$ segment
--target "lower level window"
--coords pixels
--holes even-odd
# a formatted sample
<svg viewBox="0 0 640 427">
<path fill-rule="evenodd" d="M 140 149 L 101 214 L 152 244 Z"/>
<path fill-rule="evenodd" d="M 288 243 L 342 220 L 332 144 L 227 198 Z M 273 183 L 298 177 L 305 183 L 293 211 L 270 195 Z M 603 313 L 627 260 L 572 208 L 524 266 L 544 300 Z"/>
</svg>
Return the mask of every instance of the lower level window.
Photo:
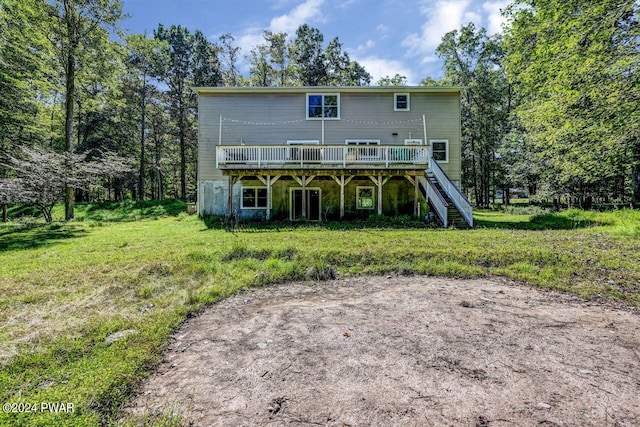
<svg viewBox="0 0 640 427">
<path fill-rule="evenodd" d="M 267 189 L 262 187 L 246 187 L 242 189 L 242 200 L 241 207 L 244 209 L 250 209 L 267 208 Z"/>
<path fill-rule="evenodd" d="M 356 190 L 356 209 L 374 209 L 374 187 L 362 187 L 358 186 Z"/>
</svg>

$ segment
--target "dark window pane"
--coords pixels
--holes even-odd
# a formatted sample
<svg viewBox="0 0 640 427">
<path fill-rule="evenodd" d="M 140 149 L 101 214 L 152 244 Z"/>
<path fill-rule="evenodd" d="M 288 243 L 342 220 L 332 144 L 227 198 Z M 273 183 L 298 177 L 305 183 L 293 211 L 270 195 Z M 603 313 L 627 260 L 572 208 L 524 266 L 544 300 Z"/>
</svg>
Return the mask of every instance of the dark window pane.
<svg viewBox="0 0 640 427">
<path fill-rule="evenodd" d="M 242 198 L 242 203 L 243 207 L 247 207 L 251 208 L 256 206 L 255 191 L 255 189 L 248 188 L 250 189 L 243 189 Z"/>
<path fill-rule="evenodd" d="M 324 117 L 338 117 L 337 108 L 338 107 L 325 107 L 324 112 Z"/>
<path fill-rule="evenodd" d="M 406 95 L 396 95 L 396 109 L 407 109 L 408 107 L 408 96 Z"/>
<path fill-rule="evenodd" d="M 433 142 L 433 158 L 438 161 L 448 161 L 447 157 L 446 142 Z"/>
<path fill-rule="evenodd" d="M 320 95 L 309 95 L 308 100 L 309 106 L 321 106 L 322 104 L 322 96 Z"/>
<path fill-rule="evenodd" d="M 257 207 L 262 208 L 266 208 L 267 206 L 267 192 L 266 188 L 259 188 L 261 189 L 257 189 Z"/>
<path fill-rule="evenodd" d="M 444 152 L 435 152 L 434 150 L 433 157 L 436 161 L 446 161 L 446 153 Z"/>
<path fill-rule="evenodd" d="M 322 117 L 322 107 L 320 106 L 309 106 L 308 117 L 313 118 L 318 117 Z"/>
<path fill-rule="evenodd" d="M 337 106 L 338 102 L 337 101 L 337 96 L 333 95 L 326 95 L 324 98 L 324 102 L 325 106 Z"/>
</svg>

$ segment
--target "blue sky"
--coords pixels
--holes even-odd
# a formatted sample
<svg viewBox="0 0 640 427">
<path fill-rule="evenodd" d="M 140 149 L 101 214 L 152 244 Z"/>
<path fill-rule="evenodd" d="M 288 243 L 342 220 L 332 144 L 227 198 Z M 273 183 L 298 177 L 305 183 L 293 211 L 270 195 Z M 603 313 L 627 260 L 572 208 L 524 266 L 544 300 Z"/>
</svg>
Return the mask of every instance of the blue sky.
<svg viewBox="0 0 640 427">
<path fill-rule="evenodd" d="M 509 2 L 504 0 L 260 0 L 123 0 L 124 11 L 131 16 L 121 26 L 130 32 L 151 34 L 160 22 L 165 25 L 180 24 L 192 30 L 199 29 L 214 42 L 221 34 L 230 33 L 236 38 L 235 42 L 242 50 L 243 63 L 240 68 L 246 76 L 248 69 L 244 56 L 248 55 L 253 46 L 262 42 L 262 31 L 268 30 L 293 34 L 299 25 L 306 23 L 317 28 L 325 35 L 325 43 L 337 35 L 350 56 L 362 64 L 373 77 L 372 85 L 381 77 L 398 73 L 407 77 L 410 84 L 417 84 L 426 76 L 437 78 L 442 77 L 442 65 L 434 52 L 444 34 L 469 22 L 487 28 L 490 35 L 499 32 L 503 21 L 500 12 Z"/>
</svg>

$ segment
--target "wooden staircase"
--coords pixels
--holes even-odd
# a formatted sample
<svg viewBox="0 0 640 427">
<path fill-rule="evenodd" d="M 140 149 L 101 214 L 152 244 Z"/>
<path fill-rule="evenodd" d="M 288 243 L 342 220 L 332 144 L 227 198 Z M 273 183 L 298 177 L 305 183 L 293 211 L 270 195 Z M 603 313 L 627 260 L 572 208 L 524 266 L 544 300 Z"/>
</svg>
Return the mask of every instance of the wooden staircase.
<svg viewBox="0 0 640 427">
<path fill-rule="evenodd" d="M 439 220 L 445 228 L 451 226 L 457 228 L 473 228 L 473 219 L 472 206 L 466 198 L 457 187 L 444 172 L 435 159 L 430 158 L 430 168 L 426 170 L 424 177 L 418 177 L 423 193 L 429 205 L 431 212 L 435 212 Z"/>
<path fill-rule="evenodd" d="M 471 227 L 469 225 L 455 206 L 451 199 L 435 177 L 433 173 L 429 172 L 426 172 L 426 178 L 433 184 L 447 204 L 446 208 L 447 210 L 447 227 L 451 227 L 461 229 L 466 229 Z M 435 210 L 431 200 L 428 200 L 431 212 Z"/>
</svg>

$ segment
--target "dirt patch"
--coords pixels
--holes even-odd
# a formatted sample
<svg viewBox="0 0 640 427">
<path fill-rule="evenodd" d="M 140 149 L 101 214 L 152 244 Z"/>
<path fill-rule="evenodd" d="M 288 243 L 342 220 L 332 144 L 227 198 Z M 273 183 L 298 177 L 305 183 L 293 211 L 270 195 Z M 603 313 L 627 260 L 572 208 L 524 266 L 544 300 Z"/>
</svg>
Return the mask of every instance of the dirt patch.
<svg viewBox="0 0 640 427">
<path fill-rule="evenodd" d="M 437 278 L 387 276 L 273 286 L 241 293 L 214 306 L 189 322 L 176 334 L 158 371 L 147 381 L 138 397 L 126 411 L 130 414 L 165 414 L 175 410 L 195 426 L 234 425 L 394 425 L 511 426 L 515 425 L 640 426 L 640 317 L 637 311 L 588 303 L 567 295 L 543 291 L 499 280 L 457 280 Z"/>
</svg>

